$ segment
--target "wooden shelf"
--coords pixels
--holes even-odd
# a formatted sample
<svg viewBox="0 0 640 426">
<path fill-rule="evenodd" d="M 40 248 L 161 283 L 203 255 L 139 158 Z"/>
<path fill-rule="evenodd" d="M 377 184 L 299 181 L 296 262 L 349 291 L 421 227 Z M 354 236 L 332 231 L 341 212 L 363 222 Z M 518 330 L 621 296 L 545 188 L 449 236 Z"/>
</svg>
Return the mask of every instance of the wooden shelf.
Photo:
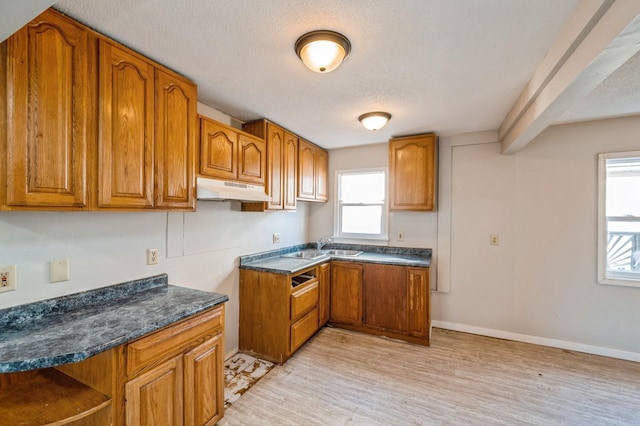
<svg viewBox="0 0 640 426">
<path fill-rule="evenodd" d="M 54 369 L 45 369 L 22 373 L 16 373 L 10 374 L 11 378 L 0 382 L 0 417 L 3 425 L 63 425 L 67 424 L 82 425 L 111 424 L 111 399 L 99 392 L 85 385 Z"/>
</svg>

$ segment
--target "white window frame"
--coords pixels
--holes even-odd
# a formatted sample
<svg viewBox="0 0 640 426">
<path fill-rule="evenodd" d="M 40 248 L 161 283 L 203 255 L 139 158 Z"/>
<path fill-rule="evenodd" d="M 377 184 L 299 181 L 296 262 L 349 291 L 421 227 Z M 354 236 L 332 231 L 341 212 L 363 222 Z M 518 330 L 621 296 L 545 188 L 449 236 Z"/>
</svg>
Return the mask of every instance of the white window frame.
<svg viewBox="0 0 640 426">
<path fill-rule="evenodd" d="M 371 243 L 375 244 L 388 243 L 388 220 L 389 216 L 388 201 L 388 188 L 389 184 L 388 167 L 376 167 L 372 168 L 335 170 L 334 180 L 335 184 L 334 192 L 335 196 L 334 209 L 334 224 L 333 241 L 339 243 L 356 243 L 360 244 Z M 340 176 L 344 174 L 354 174 L 379 173 L 381 171 L 385 177 L 385 197 L 382 204 L 381 234 L 357 234 L 341 233 L 341 207 L 343 204 L 340 199 Z M 372 204 L 363 204 L 366 205 L 374 205 Z"/>
<path fill-rule="evenodd" d="M 640 151 L 633 151 L 631 152 L 604 153 L 598 155 L 598 239 L 597 243 L 598 257 L 598 283 L 602 284 L 635 287 L 640 287 L 640 277 L 627 275 L 623 272 L 613 274 L 607 270 L 607 251 L 608 239 L 606 209 L 606 192 L 607 160 L 612 159 L 640 157 Z M 623 219 L 640 222 L 640 218 L 632 217 Z"/>
</svg>

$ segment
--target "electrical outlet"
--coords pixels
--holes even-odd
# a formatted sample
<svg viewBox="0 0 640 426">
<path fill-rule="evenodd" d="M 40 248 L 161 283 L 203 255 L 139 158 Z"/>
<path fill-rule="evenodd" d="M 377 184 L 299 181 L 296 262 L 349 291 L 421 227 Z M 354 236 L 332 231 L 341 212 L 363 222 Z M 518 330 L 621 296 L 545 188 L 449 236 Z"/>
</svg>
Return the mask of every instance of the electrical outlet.
<svg viewBox="0 0 640 426">
<path fill-rule="evenodd" d="M 148 249 L 147 252 L 147 265 L 154 265 L 158 263 L 158 249 Z"/>
<path fill-rule="evenodd" d="M 499 238 L 498 234 L 490 234 L 490 245 L 498 246 L 499 244 Z"/>
<path fill-rule="evenodd" d="M 17 285 L 17 280 L 16 265 L 8 265 L 10 266 L 0 267 L 0 292 L 16 291 Z"/>
<path fill-rule="evenodd" d="M 397 241 L 404 241 L 404 232 L 402 231 L 398 231 L 397 236 Z"/>
<path fill-rule="evenodd" d="M 52 283 L 64 281 L 69 281 L 69 259 L 62 259 L 58 260 L 50 261 L 49 265 L 50 267 L 50 276 L 49 281 Z"/>
<path fill-rule="evenodd" d="M 273 244 L 281 243 L 280 242 L 280 237 L 279 233 L 274 233 L 272 239 L 273 237 Z"/>
</svg>

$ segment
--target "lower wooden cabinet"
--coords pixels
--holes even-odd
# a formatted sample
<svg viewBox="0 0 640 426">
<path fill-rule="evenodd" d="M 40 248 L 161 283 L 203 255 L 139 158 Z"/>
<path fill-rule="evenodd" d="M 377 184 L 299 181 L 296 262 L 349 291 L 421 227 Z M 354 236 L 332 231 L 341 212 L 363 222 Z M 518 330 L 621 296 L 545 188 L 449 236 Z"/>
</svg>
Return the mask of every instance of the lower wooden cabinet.
<svg viewBox="0 0 640 426">
<path fill-rule="evenodd" d="M 422 338 L 430 338 L 430 308 L 429 304 L 430 300 L 429 269 L 421 268 L 407 268 L 408 280 L 409 302 L 408 311 L 408 331 L 410 335 Z"/>
<path fill-rule="evenodd" d="M 78 424 L 130 426 L 136 425 L 171 426 L 181 425 L 190 426 L 214 425 L 224 416 L 224 305 L 220 305 L 160 330 L 77 363 L 62 365 L 54 369 L 87 386 L 109 401 L 107 420 Z"/>
<path fill-rule="evenodd" d="M 219 335 L 205 342 L 184 355 L 184 417 L 186 425 L 212 425 L 222 418 L 224 410 L 224 367 L 223 334 Z"/>
<path fill-rule="evenodd" d="M 330 311 L 330 294 L 331 272 L 331 263 L 325 263 L 318 266 L 319 294 L 318 306 L 319 316 L 319 326 L 322 327 L 329 321 Z"/>
<path fill-rule="evenodd" d="M 181 392 L 183 388 L 182 357 L 178 356 L 168 361 L 140 376 L 126 383 L 125 388 L 125 402 L 126 423 L 128 426 L 147 425 L 166 426 L 179 425 L 183 424 L 183 400 Z"/>
<path fill-rule="evenodd" d="M 293 274 L 282 274 L 242 269 L 240 271 L 240 314 L 239 351 L 259 356 L 264 359 L 282 364 L 320 328 L 320 309 L 326 309 L 326 299 L 320 302 L 321 298 L 326 297 L 326 271 L 325 265 L 318 265 Z"/>
<path fill-rule="evenodd" d="M 331 322 L 355 325 L 362 325 L 363 292 L 363 264 L 347 262 L 341 262 L 333 261 L 331 269 L 331 297 L 330 318 Z"/>
<path fill-rule="evenodd" d="M 415 343 L 426 345 L 430 344 L 430 302 L 429 269 L 370 263 L 342 262 L 333 261 L 331 265 L 331 301 L 330 322 L 334 325 L 343 328 L 396 338 Z"/>
<path fill-rule="evenodd" d="M 364 323 L 368 326 L 386 330 L 394 330 L 405 333 L 408 329 L 408 313 L 407 274 L 406 267 L 400 266 L 373 264 L 365 264 L 364 269 Z"/>
<path fill-rule="evenodd" d="M 130 373 L 128 381 L 125 386 L 125 415 L 128 425 L 182 425 L 213 425 L 223 417 L 224 389 L 223 313 L 223 309 L 215 309 L 185 322 L 180 323 L 152 334 L 129 344 L 127 348 L 127 369 Z"/>
<path fill-rule="evenodd" d="M 290 326 L 290 352 L 293 353 L 313 335 L 318 329 L 318 311 L 317 307 Z"/>
</svg>

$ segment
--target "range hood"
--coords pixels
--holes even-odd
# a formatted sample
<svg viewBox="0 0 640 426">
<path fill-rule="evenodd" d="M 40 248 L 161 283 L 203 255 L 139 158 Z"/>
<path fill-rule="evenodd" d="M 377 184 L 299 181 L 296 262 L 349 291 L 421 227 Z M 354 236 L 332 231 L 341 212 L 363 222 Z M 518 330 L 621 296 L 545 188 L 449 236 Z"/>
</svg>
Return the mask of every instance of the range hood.
<svg viewBox="0 0 640 426">
<path fill-rule="evenodd" d="M 220 201 L 233 200 L 249 202 L 267 202 L 272 200 L 271 196 L 266 195 L 264 186 L 255 185 L 198 177 L 197 180 L 197 200 L 203 200 Z"/>
</svg>

